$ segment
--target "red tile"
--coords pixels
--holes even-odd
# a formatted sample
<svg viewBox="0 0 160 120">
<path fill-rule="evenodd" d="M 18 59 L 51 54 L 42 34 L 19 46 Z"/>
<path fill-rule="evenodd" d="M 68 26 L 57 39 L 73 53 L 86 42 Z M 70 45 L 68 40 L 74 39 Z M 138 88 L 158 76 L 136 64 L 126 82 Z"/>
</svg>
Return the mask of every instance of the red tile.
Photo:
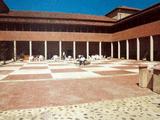
<svg viewBox="0 0 160 120">
<path fill-rule="evenodd" d="M 94 72 L 101 75 L 115 75 L 126 74 L 130 74 L 134 72 L 132 72 L 121 70 L 116 70 L 112 71 L 100 71 Z"/>
<path fill-rule="evenodd" d="M 24 65 L 13 65 L 7 64 L 3 66 L 1 67 L 22 67 Z"/>
<path fill-rule="evenodd" d="M 47 79 L 52 78 L 51 74 L 26 74 L 28 75 L 24 74 L 21 74 L 17 75 L 10 75 L 3 79 L 4 80 L 22 80 L 35 79 Z"/>
<path fill-rule="evenodd" d="M 112 68 L 124 69 L 138 69 L 138 66 L 129 65 L 127 66 L 120 66 L 114 67 Z"/>
</svg>

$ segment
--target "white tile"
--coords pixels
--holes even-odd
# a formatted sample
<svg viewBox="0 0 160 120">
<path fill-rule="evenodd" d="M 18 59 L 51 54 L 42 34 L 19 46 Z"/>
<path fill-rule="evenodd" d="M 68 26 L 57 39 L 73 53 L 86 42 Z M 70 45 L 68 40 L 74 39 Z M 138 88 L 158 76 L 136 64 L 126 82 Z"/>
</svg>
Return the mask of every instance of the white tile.
<svg viewBox="0 0 160 120">
<path fill-rule="evenodd" d="M 76 66 L 49 66 L 50 69 L 61 69 L 74 68 L 79 68 Z"/>
<path fill-rule="evenodd" d="M 138 73 L 139 73 L 139 69 L 126 69 L 125 71 L 133 72 Z"/>
<path fill-rule="evenodd" d="M 106 69 L 103 67 L 89 67 L 87 68 L 81 68 L 82 70 L 91 71 L 104 71 Z"/>
<path fill-rule="evenodd" d="M 22 67 L 40 67 L 49 66 L 47 64 L 26 64 Z"/>
<path fill-rule="evenodd" d="M 7 75 L 0 75 L 0 80 L 4 79 Z"/>
<path fill-rule="evenodd" d="M 15 71 L 11 73 L 12 75 L 15 74 L 47 74 L 52 72 L 48 69 L 39 69 L 37 70 L 33 69 L 29 69 L 31 70 L 21 70 Z"/>
<path fill-rule="evenodd" d="M 6 64 L 9 65 L 24 65 L 26 63 L 17 62 L 13 62 L 15 63 Z"/>
<path fill-rule="evenodd" d="M 58 62 L 56 63 L 49 63 L 47 64 L 54 65 L 63 65 L 61 64 L 65 65 L 68 65 L 68 63 Z"/>
</svg>

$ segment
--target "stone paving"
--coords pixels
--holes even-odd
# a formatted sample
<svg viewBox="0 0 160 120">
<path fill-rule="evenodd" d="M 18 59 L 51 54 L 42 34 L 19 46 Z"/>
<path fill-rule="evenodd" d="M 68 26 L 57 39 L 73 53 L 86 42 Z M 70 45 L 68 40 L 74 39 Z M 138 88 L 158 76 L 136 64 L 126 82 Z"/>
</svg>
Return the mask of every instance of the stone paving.
<svg viewBox="0 0 160 120">
<path fill-rule="evenodd" d="M 160 96 L 154 93 L 148 89 L 138 87 L 138 66 L 142 63 L 141 61 L 121 60 L 102 60 L 100 61 L 93 61 L 91 65 L 83 66 L 76 65 L 72 62 L 57 62 L 55 63 L 47 61 L 43 62 L 34 62 L 30 63 L 26 62 L 18 62 L 10 63 L 4 66 L 0 66 L 0 120 L 60 120 L 65 120 L 69 119 L 78 120 L 110 120 L 114 119 L 131 120 L 159 120 L 160 116 L 159 106 L 160 102 Z M 151 68 L 158 63 L 142 62 L 146 64 Z"/>
<path fill-rule="evenodd" d="M 0 112 L 0 120 L 160 120 L 160 95 L 154 94 L 154 95 L 139 97 L 129 98 L 109 101 L 109 100 L 92 103 L 81 104 L 64 106 L 50 107 L 46 107 L 31 109 L 26 109 L 16 110 L 6 111 Z"/>
</svg>

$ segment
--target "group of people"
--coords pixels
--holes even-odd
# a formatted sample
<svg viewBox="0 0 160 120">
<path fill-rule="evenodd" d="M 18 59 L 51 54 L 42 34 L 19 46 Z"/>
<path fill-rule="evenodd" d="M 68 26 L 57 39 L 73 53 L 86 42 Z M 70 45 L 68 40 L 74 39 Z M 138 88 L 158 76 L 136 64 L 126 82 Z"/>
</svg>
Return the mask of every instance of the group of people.
<svg viewBox="0 0 160 120">
<path fill-rule="evenodd" d="M 36 56 L 30 56 L 29 59 L 30 63 L 32 61 L 43 61 L 44 60 L 44 56 L 42 55 L 38 55 Z M 86 61 L 87 61 L 85 57 L 82 55 L 78 55 L 78 58 L 76 59 L 80 66 L 81 65 L 85 65 Z M 62 60 L 67 60 L 73 58 L 70 56 L 66 57 L 66 55 L 64 51 L 62 54 Z M 97 60 L 101 59 L 101 56 L 95 55 L 94 56 L 92 55 L 90 59 Z M 50 59 L 56 61 L 60 60 L 59 56 L 57 55 L 55 55 Z"/>
<path fill-rule="evenodd" d="M 44 56 L 43 55 L 40 55 L 36 56 L 29 56 L 29 62 L 36 61 L 43 61 L 44 60 Z"/>
<path fill-rule="evenodd" d="M 90 58 L 90 59 L 95 60 L 102 60 L 100 59 L 105 58 L 105 55 L 104 57 L 99 55 L 92 55 Z"/>
<path fill-rule="evenodd" d="M 35 56 L 29 56 L 29 62 L 36 61 L 43 61 L 44 60 L 44 56 L 42 55 L 39 55 Z M 78 60 L 79 65 L 85 65 L 86 61 L 87 61 L 85 57 L 82 55 L 78 55 L 77 62 Z M 51 59 L 56 61 L 60 59 L 59 58 L 57 55 L 54 55 Z M 65 60 L 67 59 L 65 52 L 63 52 L 62 55 L 62 59 Z"/>
</svg>

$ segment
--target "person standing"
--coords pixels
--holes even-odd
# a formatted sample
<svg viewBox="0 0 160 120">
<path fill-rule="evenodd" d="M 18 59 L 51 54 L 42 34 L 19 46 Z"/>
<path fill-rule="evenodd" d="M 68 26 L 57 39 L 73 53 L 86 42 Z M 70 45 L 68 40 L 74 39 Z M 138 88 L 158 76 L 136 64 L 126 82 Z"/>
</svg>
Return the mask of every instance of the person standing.
<svg viewBox="0 0 160 120">
<path fill-rule="evenodd" d="M 62 55 L 63 58 L 61 59 L 65 60 L 66 59 L 66 55 L 64 51 Z"/>
</svg>

